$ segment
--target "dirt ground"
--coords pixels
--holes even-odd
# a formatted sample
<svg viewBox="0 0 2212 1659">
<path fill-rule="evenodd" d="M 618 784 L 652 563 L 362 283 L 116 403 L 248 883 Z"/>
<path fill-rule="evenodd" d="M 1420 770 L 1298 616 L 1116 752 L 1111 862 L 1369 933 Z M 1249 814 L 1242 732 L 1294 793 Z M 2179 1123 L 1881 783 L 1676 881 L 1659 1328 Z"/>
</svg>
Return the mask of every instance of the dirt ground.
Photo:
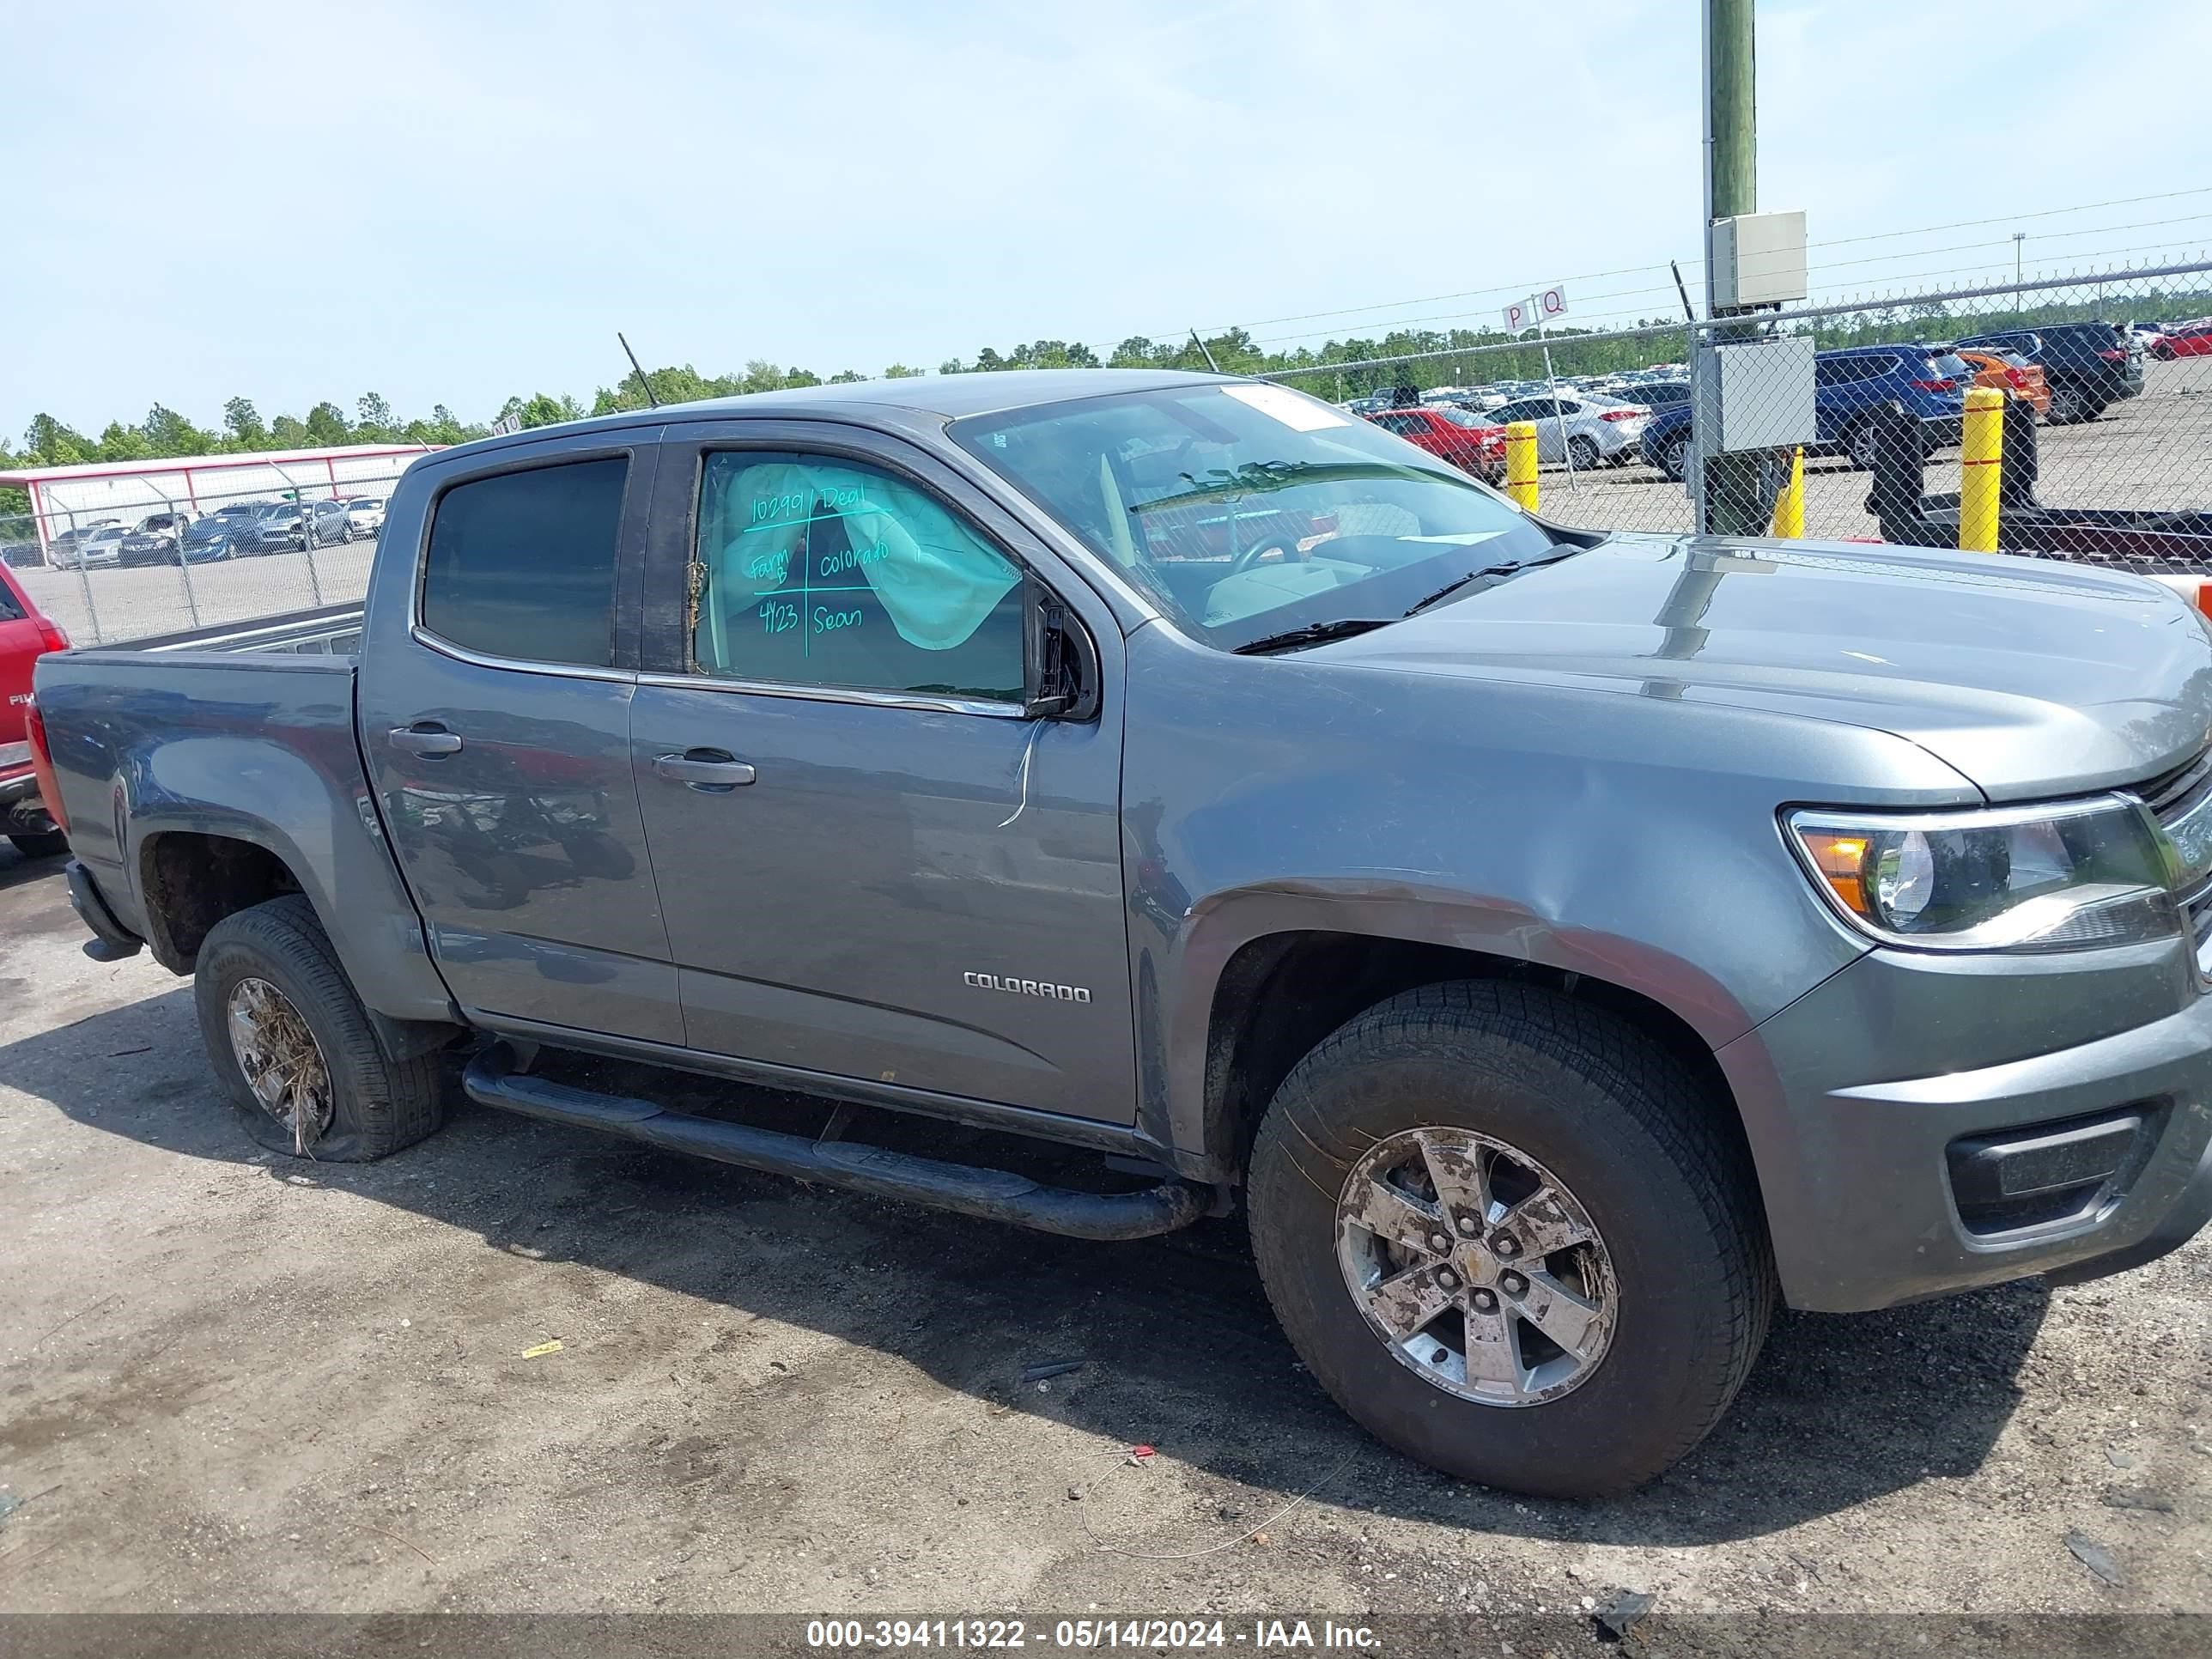
<svg viewBox="0 0 2212 1659">
<path fill-rule="evenodd" d="M 1365 1438 L 1301 1370 L 1273 1324 L 1233 1223 L 1143 1244 L 1088 1245 L 801 1187 L 457 1104 L 443 1133 L 382 1164 L 317 1168 L 256 1153 L 210 1086 L 187 988 L 149 961 L 88 962 L 56 864 L 27 865 L 0 848 L 0 1613 L 691 1611 L 1413 1615 L 1479 1620 L 1585 1614 L 1620 1587 L 1652 1593 L 1662 1612 L 2212 1613 L 2212 1237 L 2131 1276 L 2056 1292 L 2033 1282 L 1873 1317 L 1784 1316 L 1734 1413 L 1679 1470 L 1631 1499 L 1591 1506 L 1522 1501 L 1434 1476 Z M 1068 1359 L 1082 1367 L 1039 1382 L 1024 1370 Z"/>
</svg>

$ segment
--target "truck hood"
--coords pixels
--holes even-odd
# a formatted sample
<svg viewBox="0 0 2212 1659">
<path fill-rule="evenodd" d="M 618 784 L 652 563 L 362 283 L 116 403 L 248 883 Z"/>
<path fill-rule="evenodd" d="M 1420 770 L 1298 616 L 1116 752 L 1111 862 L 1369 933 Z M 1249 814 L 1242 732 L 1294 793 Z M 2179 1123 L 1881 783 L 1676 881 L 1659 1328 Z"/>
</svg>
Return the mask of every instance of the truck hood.
<svg viewBox="0 0 2212 1659">
<path fill-rule="evenodd" d="M 1407 620 L 1311 653 L 1333 664 L 1413 673 L 1557 684 L 1697 704 L 1719 703 L 1886 731 L 1930 750 L 1996 799 L 2033 799 L 2148 781 L 2185 763 L 2212 742 L 2212 635 L 2177 594 L 2138 577 L 2054 561 L 1856 544 L 1620 536 L 1559 562 L 1527 570 Z"/>
</svg>

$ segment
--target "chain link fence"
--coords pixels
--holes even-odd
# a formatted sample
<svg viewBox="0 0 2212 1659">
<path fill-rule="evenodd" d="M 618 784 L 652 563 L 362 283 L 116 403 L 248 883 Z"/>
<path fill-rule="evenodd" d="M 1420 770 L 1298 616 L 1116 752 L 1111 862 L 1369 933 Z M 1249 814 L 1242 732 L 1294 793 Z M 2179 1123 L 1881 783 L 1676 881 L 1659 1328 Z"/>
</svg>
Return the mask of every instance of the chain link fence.
<svg viewBox="0 0 2212 1659">
<path fill-rule="evenodd" d="M 1909 293 L 1725 319 L 1533 337 L 1282 371 L 1269 376 L 1342 404 L 1574 527 L 1660 532 L 1717 531 L 2035 552 L 2167 573 L 2212 573 L 2212 261 L 2036 279 L 1999 288 Z M 410 455 L 392 455 L 300 484 L 172 495 L 170 474 L 132 481 L 133 496 L 90 507 L 43 499 L 38 520 L 0 519 L 0 550 L 40 607 L 82 643 L 116 642 L 362 599 L 386 498 Z M 1758 343 L 1810 361 L 1716 401 L 1694 372 Z M 1809 439 L 1698 459 L 1746 423 Z M 1516 484 L 1509 451 L 1534 459 L 1533 476 Z"/>
<path fill-rule="evenodd" d="M 1668 532 L 1696 529 L 1702 482 L 1706 527 L 1746 533 L 1989 547 L 2167 570 L 2212 569 L 2212 261 L 2035 280 L 1999 288 L 1903 294 L 1690 324 L 1577 333 L 1290 371 L 1271 376 L 1349 407 L 1493 483 L 1504 478 L 1504 429 L 1525 422 L 1535 433 L 1533 494 L 1544 516 L 1576 527 Z M 1786 373 L 1731 383 L 1726 419 L 1730 445 L 1771 428 L 1809 441 L 1698 459 L 1700 443 L 1717 444 L 1723 422 L 1694 369 L 1754 343 L 1798 360 Z M 1998 453 L 1966 457 L 1970 404 L 1994 411 L 1975 428 Z M 1996 532 L 1974 513 L 1978 487 L 1997 508 Z"/>
<path fill-rule="evenodd" d="M 205 626 L 247 622 L 310 607 L 357 602 L 364 596 L 386 502 L 409 456 L 398 456 L 386 471 L 355 465 L 347 477 L 321 489 L 243 488 L 228 492 L 197 487 L 191 496 L 169 500 L 155 480 L 134 491 L 143 499 L 88 507 L 64 507 L 47 502 L 40 515 L 0 518 L 0 551 L 38 606 L 80 644 L 115 643 Z"/>
</svg>

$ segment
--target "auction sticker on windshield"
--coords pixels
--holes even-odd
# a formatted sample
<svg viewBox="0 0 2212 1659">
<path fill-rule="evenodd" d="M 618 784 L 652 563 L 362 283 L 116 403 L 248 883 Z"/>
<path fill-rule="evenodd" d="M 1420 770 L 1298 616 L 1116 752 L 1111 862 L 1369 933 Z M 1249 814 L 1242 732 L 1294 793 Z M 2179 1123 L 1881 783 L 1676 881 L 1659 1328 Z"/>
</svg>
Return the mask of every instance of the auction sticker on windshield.
<svg viewBox="0 0 2212 1659">
<path fill-rule="evenodd" d="M 1351 424 L 1349 417 L 1312 399 L 1283 387 L 1264 383 L 1226 385 L 1219 388 L 1224 394 L 1298 432 L 1310 431 Z"/>
</svg>

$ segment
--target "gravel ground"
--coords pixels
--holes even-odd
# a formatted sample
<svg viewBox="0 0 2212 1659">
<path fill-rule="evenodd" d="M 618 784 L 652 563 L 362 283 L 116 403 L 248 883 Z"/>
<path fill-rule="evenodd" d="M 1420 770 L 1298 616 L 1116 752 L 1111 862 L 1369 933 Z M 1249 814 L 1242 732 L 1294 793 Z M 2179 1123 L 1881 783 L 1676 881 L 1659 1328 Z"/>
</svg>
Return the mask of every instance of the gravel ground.
<svg viewBox="0 0 2212 1659">
<path fill-rule="evenodd" d="M 186 988 L 147 960 L 88 962 L 55 863 L 26 864 L 0 847 L 0 1613 L 688 1612 L 1260 1613 L 1450 1620 L 1382 1651 L 1499 1651 L 1486 1635 L 1549 1618 L 1557 1649 L 1589 1638 L 1589 1610 L 1622 1586 L 1653 1594 L 1660 1614 L 2212 1613 L 2212 1237 L 2130 1276 L 2057 1292 L 2033 1282 L 1872 1316 L 1784 1316 L 1732 1416 L 1680 1469 L 1629 1500 L 1588 1505 L 1523 1501 L 1439 1478 L 1377 1446 L 1345 1420 L 1292 1360 L 1231 1224 L 1140 1244 L 1086 1245 L 811 1188 L 459 1105 L 441 1135 L 382 1164 L 318 1168 L 261 1155 L 227 1119 L 209 1079 Z M 1024 1368 L 1064 1359 L 1082 1367 L 1039 1382 Z"/>
</svg>

